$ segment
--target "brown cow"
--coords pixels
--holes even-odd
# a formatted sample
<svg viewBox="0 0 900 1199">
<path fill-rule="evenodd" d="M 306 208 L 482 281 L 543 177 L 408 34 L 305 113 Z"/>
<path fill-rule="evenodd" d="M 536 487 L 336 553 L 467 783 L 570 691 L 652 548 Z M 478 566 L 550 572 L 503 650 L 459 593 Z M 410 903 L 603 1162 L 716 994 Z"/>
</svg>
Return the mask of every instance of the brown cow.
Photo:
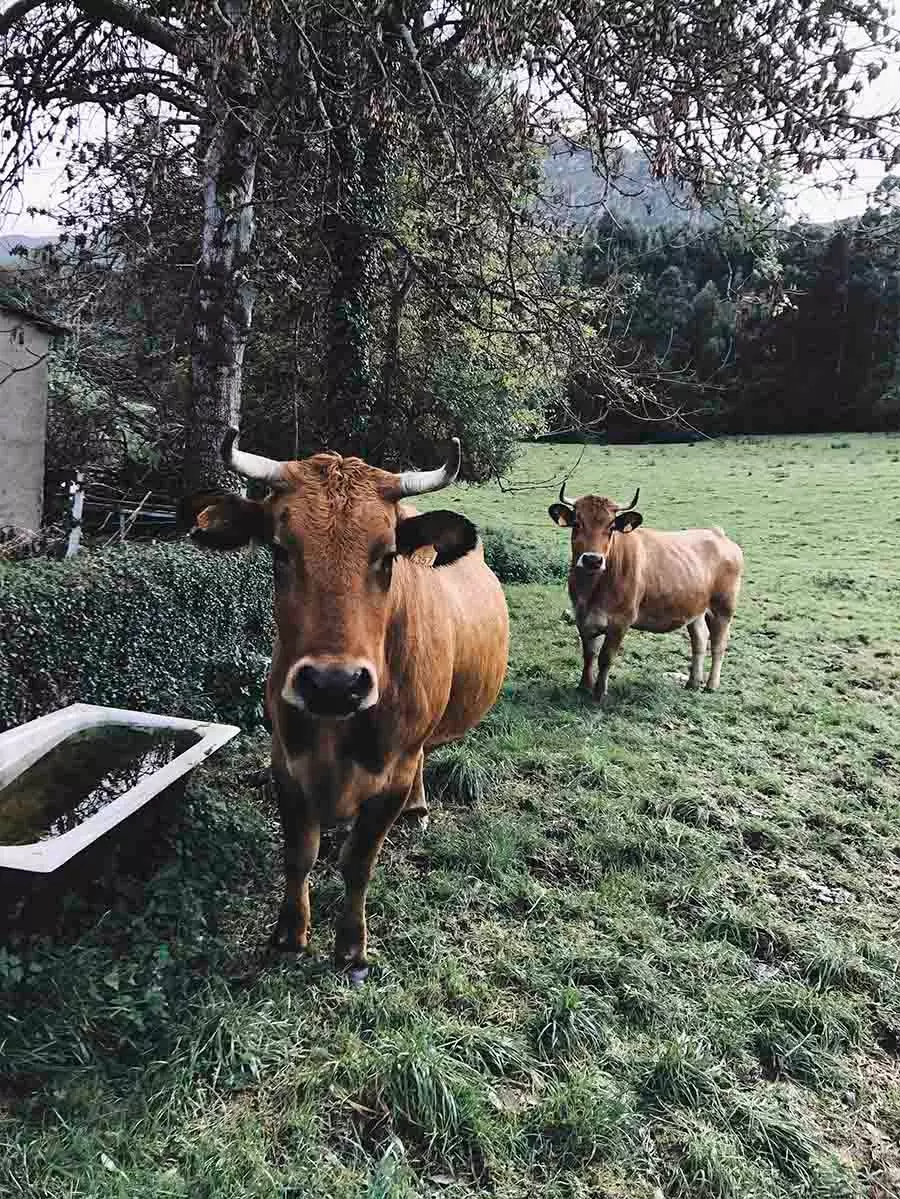
<svg viewBox="0 0 900 1199">
<path fill-rule="evenodd" d="M 569 592 L 583 647 L 584 666 L 580 685 L 601 700 L 607 695 L 609 668 L 629 628 L 664 633 L 687 626 L 693 651 L 687 688 L 698 689 L 703 685 L 704 658 L 710 639 L 712 644 L 712 666 L 706 686 L 711 692 L 719 687 L 722 662 L 741 584 L 744 554 L 719 528 L 669 532 L 641 529 L 642 515 L 634 509 L 640 489 L 627 507 L 606 498 L 589 495 L 572 501 L 566 497 L 562 486 L 558 502 L 550 506 L 549 515 L 559 526 L 572 528 L 572 562 L 569 574 Z"/>
<path fill-rule="evenodd" d="M 505 674 L 508 649 L 508 611 L 500 584 L 485 562 L 475 527 L 460 514 L 441 510 L 421 515 L 397 502 L 404 497 L 438 490 L 454 482 L 461 462 L 458 440 L 446 465 L 435 471 L 391 473 L 326 452 L 302 461 L 280 462 L 238 451 L 232 429 L 223 444 L 223 456 L 238 475 L 267 482 L 271 493 L 260 503 L 232 495 L 198 501 L 194 537 L 223 549 L 261 540 L 273 547 L 276 637 L 266 693 L 272 729 L 272 772 L 285 838 L 286 893 L 272 942 L 293 952 L 306 948 L 310 930 L 309 876 L 317 858 L 322 827 L 354 821 L 340 856 L 347 900 L 336 931 L 335 960 L 358 982 L 367 974 L 365 899 L 371 874 L 385 836 L 402 810 L 424 815 L 423 758 L 431 748 L 463 737 L 495 703 Z"/>
</svg>

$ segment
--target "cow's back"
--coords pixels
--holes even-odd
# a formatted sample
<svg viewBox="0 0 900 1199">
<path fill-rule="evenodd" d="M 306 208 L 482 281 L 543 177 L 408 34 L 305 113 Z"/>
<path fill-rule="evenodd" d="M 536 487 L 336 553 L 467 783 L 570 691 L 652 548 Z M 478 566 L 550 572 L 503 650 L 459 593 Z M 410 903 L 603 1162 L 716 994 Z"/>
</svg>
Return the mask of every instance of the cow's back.
<svg viewBox="0 0 900 1199">
<path fill-rule="evenodd" d="M 703 613 L 715 596 L 737 594 L 744 562 L 741 548 L 718 527 L 671 532 L 640 528 L 631 534 L 638 588 L 639 615 L 635 626 L 661 631 L 681 625 Z"/>
</svg>

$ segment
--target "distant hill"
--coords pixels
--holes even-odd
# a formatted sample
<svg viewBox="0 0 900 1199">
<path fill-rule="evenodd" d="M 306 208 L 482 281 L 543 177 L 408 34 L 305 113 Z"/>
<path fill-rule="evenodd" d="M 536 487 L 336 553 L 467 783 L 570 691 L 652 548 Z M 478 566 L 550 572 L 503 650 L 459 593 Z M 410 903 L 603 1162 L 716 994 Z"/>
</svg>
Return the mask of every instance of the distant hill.
<svg viewBox="0 0 900 1199">
<path fill-rule="evenodd" d="M 639 226 L 680 225 L 688 224 L 698 228 L 716 223 L 715 219 L 703 210 L 688 188 L 652 177 L 648 160 L 638 152 L 623 151 L 618 155 L 617 172 L 609 181 L 594 170 L 589 152 L 585 150 L 572 151 L 560 146 L 548 153 L 544 166 L 547 206 L 557 220 L 578 227 L 595 222 L 608 212 L 619 221 L 630 221 Z"/>
<path fill-rule="evenodd" d="M 57 239 L 56 235 L 50 234 L 38 236 L 12 233 L 8 234 L 0 234 L 0 266 L 25 265 L 25 261 L 12 253 L 17 246 L 23 246 L 30 250 L 40 249 L 48 244 L 55 243 Z"/>
</svg>

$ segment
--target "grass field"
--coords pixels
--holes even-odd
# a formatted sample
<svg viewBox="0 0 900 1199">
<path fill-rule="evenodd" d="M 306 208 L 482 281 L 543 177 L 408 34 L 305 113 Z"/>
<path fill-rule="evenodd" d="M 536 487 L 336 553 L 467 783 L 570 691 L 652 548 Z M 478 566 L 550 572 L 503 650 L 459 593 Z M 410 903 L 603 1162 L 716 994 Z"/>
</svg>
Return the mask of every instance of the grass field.
<svg viewBox="0 0 900 1199">
<path fill-rule="evenodd" d="M 683 691 L 690 656 L 685 634 L 628 636 L 603 711 L 574 694 L 581 663 L 562 584 L 508 588 L 513 624 L 512 665 L 501 702 L 478 732 L 431 764 L 432 823 L 426 834 L 398 830 L 382 858 L 368 905 L 376 969 L 364 988 L 351 989 L 329 972 L 330 927 L 341 893 L 332 855 L 318 870 L 314 897 L 315 955 L 294 964 L 269 963 L 257 950 L 278 898 L 279 848 L 273 817 L 238 779 L 264 759 L 265 738 L 246 738 L 198 779 L 176 836 L 175 853 L 144 885 L 129 879 L 70 908 L 56 939 L 0 951 L 0 1193 L 33 1197 L 281 1197 L 497 1199 L 754 1199 L 900 1196 L 900 437 L 825 437 L 587 451 L 569 489 L 629 497 L 639 483 L 645 522 L 662 528 L 721 523 L 746 551 L 746 582 L 718 694 Z M 563 561 L 566 541 L 545 513 L 578 448 L 532 449 L 519 467 L 519 484 L 548 479 L 547 486 L 503 495 L 490 487 L 439 497 L 489 526 L 511 529 Z"/>
</svg>

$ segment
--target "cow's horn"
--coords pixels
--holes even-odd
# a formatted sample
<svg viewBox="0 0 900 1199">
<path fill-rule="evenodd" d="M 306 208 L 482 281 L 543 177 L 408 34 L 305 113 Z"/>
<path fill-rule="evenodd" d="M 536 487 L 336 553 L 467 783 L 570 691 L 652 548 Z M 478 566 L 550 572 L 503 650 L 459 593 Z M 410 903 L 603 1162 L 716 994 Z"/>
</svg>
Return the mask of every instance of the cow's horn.
<svg viewBox="0 0 900 1199">
<path fill-rule="evenodd" d="M 559 494 L 559 501 L 563 504 L 570 508 L 574 508 L 576 501 L 566 496 L 565 492 L 565 488 L 567 480 L 564 480 L 561 486 Z"/>
<path fill-rule="evenodd" d="M 627 505 L 620 509 L 623 511 L 633 509 L 637 503 L 639 498 L 640 492 L 640 488 L 638 487 L 631 502 Z"/>
<path fill-rule="evenodd" d="M 273 485 L 283 480 L 283 462 L 239 450 L 236 446 L 238 430 L 234 428 L 229 428 L 223 440 L 221 451 L 224 462 L 237 474 L 247 479 L 261 481 Z"/>
<path fill-rule="evenodd" d="M 450 454 L 444 465 L 436 470 L 426 471 L 405 471 L 400 474 L 399 481 L 398 498 L 424 494 L 437 491 L 446 487 L 453 483 L 457 477 L 461 463 L 461 445 L 459 439 L 454 437 Z"/>
</svg>

